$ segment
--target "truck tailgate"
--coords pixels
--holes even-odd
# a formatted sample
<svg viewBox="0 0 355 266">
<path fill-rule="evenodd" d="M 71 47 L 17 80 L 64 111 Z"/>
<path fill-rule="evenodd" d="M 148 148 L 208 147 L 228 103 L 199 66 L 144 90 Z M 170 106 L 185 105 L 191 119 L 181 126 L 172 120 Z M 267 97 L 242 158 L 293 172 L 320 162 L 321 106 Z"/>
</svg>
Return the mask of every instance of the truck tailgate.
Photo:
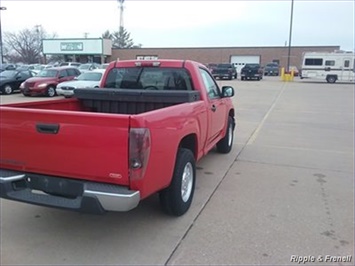
<svg viewBox="0 0 355 266">
<path fill-rule="evenodd" d="M 129 134 L 128 134 L 130 119 L 129 115 L 124 115 L 82 112 L 73 112 L 5 107 L 0 107 L 1 122 L 0 127 L 0 168 L 57 176 L 111 183 L 129 185 L 128 170 L 128 148 Z"/>
</svg>

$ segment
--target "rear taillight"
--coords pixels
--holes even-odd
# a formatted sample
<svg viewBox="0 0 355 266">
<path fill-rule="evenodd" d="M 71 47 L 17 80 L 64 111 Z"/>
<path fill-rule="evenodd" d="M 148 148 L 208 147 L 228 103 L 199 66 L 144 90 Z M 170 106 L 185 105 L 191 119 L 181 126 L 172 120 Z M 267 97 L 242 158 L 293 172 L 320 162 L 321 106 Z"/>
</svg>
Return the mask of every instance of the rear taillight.
<svg viewBox="0 0 355 266">
<path fill-rule="evenodd" d="M 150 131 L 146 128 L 131 128 L 129 138 L 129 158 L 130 180 L 134 180 L 143 178 L 147 165 L 149 158 L 151 143 Z"/>
</svg>

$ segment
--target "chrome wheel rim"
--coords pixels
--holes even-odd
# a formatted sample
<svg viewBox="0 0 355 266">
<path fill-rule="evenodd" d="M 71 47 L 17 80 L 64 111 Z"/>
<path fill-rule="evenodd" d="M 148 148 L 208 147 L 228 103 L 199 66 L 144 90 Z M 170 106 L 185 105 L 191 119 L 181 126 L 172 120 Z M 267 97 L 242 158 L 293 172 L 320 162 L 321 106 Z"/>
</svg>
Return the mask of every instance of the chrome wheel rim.
<svg viewBox="0 0 355 266">
<path fill-rule="evenodd" d="M 11 94 L 12 90 L 11 86 L 10 85 L 6 85 L 4 89 L 5 93 L 7 94 Z"/>
<path fill-rule="evenodd" d="M 181 196 L 183 201 L 186 202 L 188 201 L 190 197 L 192 192 L 193 182 L 193 168 L 191 163 L 189 161 L 185 166 L 182 177 L 181 188 Z"/>
<path fill-rule="evenodd" d="M 54 88 L 50 87 L 49 89 L 48 87 L 48 94 L 50 97 L 54 96 L 55 92 Z"/>
</svg>

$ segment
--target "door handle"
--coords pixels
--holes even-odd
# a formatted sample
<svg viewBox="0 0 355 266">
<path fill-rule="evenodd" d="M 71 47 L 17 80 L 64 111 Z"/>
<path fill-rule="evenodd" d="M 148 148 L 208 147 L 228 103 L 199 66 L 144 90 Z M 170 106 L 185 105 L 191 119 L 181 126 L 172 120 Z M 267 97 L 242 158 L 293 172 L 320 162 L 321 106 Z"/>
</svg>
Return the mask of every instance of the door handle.
<svg viewBox="0 0 355 266">
<path fill-rule="evenodd" d="M 214 104 L 211 106 L 211 110 L 214 112 L 215 112 L 217 108 Z"/>
<path fill-rule="evenodd" d="M 48 134 L 57 134 L 59 132 L 59 128 L 60 128 L 59 124 L 36 124 L 36 128 L 39 133 Z"/>
</svg>

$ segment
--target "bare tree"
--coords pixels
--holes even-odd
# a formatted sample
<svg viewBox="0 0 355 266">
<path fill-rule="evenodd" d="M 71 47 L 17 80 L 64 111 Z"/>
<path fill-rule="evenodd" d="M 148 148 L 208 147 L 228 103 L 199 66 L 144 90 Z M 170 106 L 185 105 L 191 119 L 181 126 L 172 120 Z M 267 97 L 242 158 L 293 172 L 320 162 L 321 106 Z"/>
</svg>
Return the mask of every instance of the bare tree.
<svg viewBox="0 0 355 266">
<path fill-rule="evenodd" d="M 52 34 L 50 37 L 40 25 L 37 25 L 31 29 L 26 29 L 22 30 L 17 33 L 7 32 L 4 33 L 4 57 L 10 62 L 36 63 L 41 62 L 43 45 L 42 47 L 42 39 L 48 38 L 52 38 L 56 37 L 56 34 Z"/>
</svg>

